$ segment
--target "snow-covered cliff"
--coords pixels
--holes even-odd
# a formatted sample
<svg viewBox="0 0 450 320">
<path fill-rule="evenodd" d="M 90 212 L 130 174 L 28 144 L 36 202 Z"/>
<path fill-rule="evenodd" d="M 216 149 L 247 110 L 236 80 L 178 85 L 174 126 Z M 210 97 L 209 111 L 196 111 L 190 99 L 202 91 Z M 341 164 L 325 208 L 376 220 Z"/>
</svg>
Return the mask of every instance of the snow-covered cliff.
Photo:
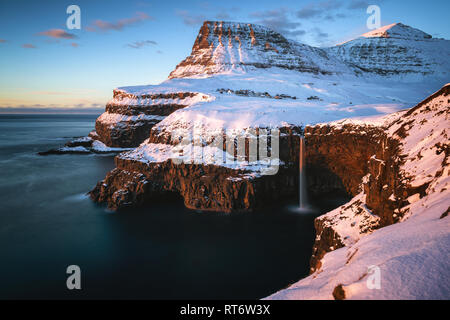
<svg viewBox="0 0 450 320">
<path fill-rule="evenodd" d="M 360 192 L 348 203 L 316 219 L 317 234 L 314 254 L 320 254 L 314 265 L 310 276 L 269 297 L 273 299 L 447 299 L 450 291 L 450 221 L 448 217 L 450 208 L 450 142 L 449 136 L 450 120 L 450 83 L 412 109 L 382 118 L 338 121 L 327 125 L 331 130 L 339 130 L 344 126 L 351 126 L 353 131 L 363 131 L 370 127 L 377 127 L 386 133 L 386 138 L 398 142 L 399 151 L 384 158 L 388 150 L 387 144 L 380 144 L 381 150 L 370 159 L 369 170 L 361 182 Z M 374 267 L 378 268 L 381 286 L 377 289 L 366 283 L 373 278 Z M 390 178 L 389 170 L 395 173 L 396 180 Z M 376 203 L 386 206 L 381 208 Z"/>
</svg>

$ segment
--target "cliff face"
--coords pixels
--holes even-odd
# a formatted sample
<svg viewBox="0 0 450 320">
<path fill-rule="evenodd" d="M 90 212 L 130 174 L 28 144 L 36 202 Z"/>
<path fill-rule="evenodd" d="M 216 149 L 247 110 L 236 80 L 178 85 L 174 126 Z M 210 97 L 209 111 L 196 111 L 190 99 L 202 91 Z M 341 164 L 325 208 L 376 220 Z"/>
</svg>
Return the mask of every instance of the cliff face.
<svg viewBox="0 0 450 320">
<path fill-rule="evenodd" d="M 446 188 L 439 190 L 432 187 L 448 170 L 449 142 L 448 135 L 450 103 L 448 97 L 450 93 L 450 85 L 447 85 L 415 107 L 392 118 L 390 117 L 379 127 L 370 127 L 366 124 L 347 124 L 337 123 L 326 126 L 318 126 L 305 129 L 311 141 L 323 145 L 324 150 L 331 150 L 329 152 L 313 149 L 315 158 L 319 153 L 321 167 L 343 177 L 343 185 L 356 197 L 347 204 L 315 220 L 317 235 L 311 260 L 311 274 L 321 269 L 324 254 L 342 247 L 354 245 L 361 238 L 380 228 L 403 221 L 411 212 L 411 205 L 421 199 L 428 197 L 436 192 L 449 192 Z M 365 137 L 356 144 L 348 141 L 347 133 L 354 137 L 353 142 Z M 354 170 L 357 179 L 346 179 L 351 173 L 348 169 Z M 344 148 L 353 161 L 341 153 Z M 345 159 L 349 165 L 347 169 L 341 159 Z M 355 163 L 360 163 L 359 168 L 355 167 Z M 328 145 L 327 141 L 331 142 L 333 146 Z"/>
<path fill-rule="evenodd" d="M 96 120 L 95 127 L 98 139 L 108 146 L 125 148 L 136 147 L 146 139 L 148 138 L 151 128 L 172 113 L 179 109 L 184 108 L 193 103 L 208 99 L 205 95 L 201 95 L 197 93 L 189 92 L 151 93 L 139 93 L 132 94 L 116 89 L 114 92 L 113 98 L 107 105 L 104 113 Z"/>
<path fill-rule="evenodd" d="M 348 72 L 348 67 L 340 61 L 331 59 L 324 50 L 287 40 L 280 34 L 268 28 L 259 25 L 251 24 L 216 21 L 206 21 L 201 28 L 193 47 L 191 55 L 181 62 L 168 78 L 178 78 L 220 73 L 233 70 L 244 71 L 274 67 L 316 74 L 328 74 Z"/>
<path fill-rule="evenodd" d="M 318 193 L 323 193 L 337 189 L 341 189 L 354 196 L 360 192 L 361 178 L 367 174 L 369 166 L 369 159 L 375 154 L 386 137 L 383 128 L 375 126 L 356 126 L 351 124 L 347 124 L 338 127 L 327 125 L 307 126 L 305 129 L 305 137 L 307 148 L 307 152 L 306 156 L 308 176 L 308 187 L 311 192 Z"/>
<path fill-rule="evenodd" d="M 166 136 L 158 136 L 155 131 L 149 139 L 149 143 L 146 149 L 141 151 L 146 153 L 159 152 L 161 157 L 145 161 L 136 159 L 136 151 L 122 154 L 115 158 L 117 168 L 110 172 L 104 180 L 99 182 L 91 192 L 91 197 L 94 201 L 107 203 L 109 208 L 114 210 L 148 204 L 155 200 L 175 193 L 183 198 L 187 208 L 208 211 L 233 212 L 250 211 L 272 205 L 298 194 L 298 157 L 300 128 L 283 128 L 280 140 L 280 150 L 284 150 L 279 154 L 281 164 L 276 175 L 263 175 L 259 172 L 245 166 L 231 166 L 207 164 L 185 163 L 176 163 L 169 156 L 175 146 L 170 144 L 175 141 L 162 140 Z M 227 149 L 224 142 L 222 151 L 229 155 L 237 154 L 237 145 L 231 150 Z"/>
<path fill-rule="evenodd" d="M 449 185 L 450 181 L 449 146 L 450 83 L 415 107 L 378 123 L 373 119 L 338 122 L 329 124 L 331 132 L 340 130 L 343 124 L 352 125 L 355 132 L 362 132 L 367 125 L 381 125 L 385 135 L 375 153 L 369 160 L 367 174 L 363 177 L 361 191 L 348 203 L 316 219 L 317 235 L 311 262 L 311 275 L 272 295 L 268 299 L 448 299 L 450 291 L 448 282 L 450 266 L 448 256 L 450 221 L 447 216 L 450 208 Z"/>
<path fill-rule="evenodd" d="M 308 180 L 310 190 L 318 193 L 341 188 L 356 198 L 341 208 L 341 210 L 350 211 L 358 217 L 357 222 L 353 221 L 355 228 L 359 234 L 364 234 L 399 221 L 401 214 L 394 215 L 394 210 L 401 206 L 404 195 L 404 186 L 401 182 L 399 170 L 401 160 L 398 140 L 389 138 L 386 131 L 387 127 L 362 124 L 338 124 L 334 125 L 321 125 L 305 128 L 308 146 Z M 345 246 L 344 238 L 335 227 L 342 224 L 341 220 L 346 218 L 337 213 L 333 217 L 323 216 L 315 220 L 316 238 L 310 264 L 312 273 L 321 267 L 321 260 L 326 253 Z M 396 195 L 395 200 L 391 195 Z"/>
</svg>

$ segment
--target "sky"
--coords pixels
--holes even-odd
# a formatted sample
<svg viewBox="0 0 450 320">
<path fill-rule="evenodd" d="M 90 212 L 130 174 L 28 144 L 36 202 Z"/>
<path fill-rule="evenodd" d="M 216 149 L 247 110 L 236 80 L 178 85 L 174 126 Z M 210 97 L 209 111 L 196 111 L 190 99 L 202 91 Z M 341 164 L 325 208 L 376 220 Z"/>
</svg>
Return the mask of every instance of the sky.
<svg viewBox="0 0 450 320">
<path fill-rule="evenodd" d="M 440 38 L 450 39 L 449 19 L 450 0 L 369 0 L 297 0 L 293 1 L 239 0 L 215 1 L 127 0 L 48 1 L 0 0 L 0 113 L 39 112 L 62 112 L 100 113 L 107 101 L 112 99 L 112 89 L 122 86 L 157 84 L 164 81 L 177 64 L 189 55 L 202 22 L 206 20 L 220 20 L 262 24 L 272 28 L 289 38 L 314 46 L 327 47 L 352 39 L 368 31 L 366 23 L 369 16 L 366 12 L 368 5 L 375 4 L 381 8 L 381 25 L 401 22 Z M 68 29 L 66 23 L 69 16 L 66 11 L 71 4 L 80 6 L 81 29 Z"/>
</svg>

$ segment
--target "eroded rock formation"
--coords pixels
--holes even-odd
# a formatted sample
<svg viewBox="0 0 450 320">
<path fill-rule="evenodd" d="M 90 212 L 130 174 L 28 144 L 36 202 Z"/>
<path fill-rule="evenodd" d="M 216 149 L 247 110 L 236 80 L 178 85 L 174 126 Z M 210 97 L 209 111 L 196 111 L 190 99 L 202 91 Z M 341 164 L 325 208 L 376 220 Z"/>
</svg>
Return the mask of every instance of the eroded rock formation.
<svg viewBox="0 0 450 320">
<path fill-rule="evenodd" d="M 447 192 L 446 188 L 437 191 L 433 186 L 448 170 L 449 145 L 448 130 L 448 116 L 450 109 L 450 83 L 413 108 L 397 115 L 381 126 L 369 129 L 366 124 L 337 124 L 324 127 L 318 126 L 305 129 L 312 137 L 310 141 L 320 141 L 323 133 L 327 137 L 322 142 L 324 149 L 312 149 L 315 157 L 322 159 L 319 166 L 341 177 L 342 185 L 356 197 L 349 203 L 327 214 L 316 219 L 315 224 L 317 235 L 311 259 L 311 273 L 320 269 L 322 259 L 326 253 L 355 243 L 362 237 L 375 230 L 401 221 L 409 212 L 411 204 L 436 192 Z M 345 176 L 352 175 L 346 167 L 343 157 L 358 179 L 345 179 Z M 356 140 L 349 140 L 345 137 L 349 130 Z M 439 165 L 433 165 L 434 159 L 442 159 Z M 333 141 L 334 147 L 327 146 L 326 140 Z M 345 148 L 348 156 L 340 154 Z M 365 135 L 364 140 L 358 140 Z M 339 150 L 336 154 L 332 150 Z"/>
</svg>

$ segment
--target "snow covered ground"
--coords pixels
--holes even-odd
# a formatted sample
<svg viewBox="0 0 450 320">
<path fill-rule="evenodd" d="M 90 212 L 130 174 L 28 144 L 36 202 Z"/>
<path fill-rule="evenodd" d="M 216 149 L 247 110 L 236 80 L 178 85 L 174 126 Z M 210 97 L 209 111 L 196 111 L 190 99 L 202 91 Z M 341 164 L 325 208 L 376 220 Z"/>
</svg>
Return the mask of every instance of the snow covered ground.
<svg viewBox="0 0 450 320">
<path fill-rule="evenodd" d="M 301 126 L 351 117 L 362 116 L 382 115 L 411 107 L 443 85 L 443 80 L 431 79 L 426 83 L 413 83 L 394 81 L 380 81 L 361 77 L 317 76 L 276 68 L 269 70 L 256 71 L 248 74 L 217 75 L 202 79 L 188 78 L 167 80 L 160 85 L 132 87 L 123 87 L 118 89 L 136 95 L 142 95 L 146 93 L 190 92 L 200 92 L 209 97 L 206 101 L 192 104 L 171 114 L 158 124 L 157 128 L 169 131 L 176 127 L 191 128 L 195 127 L 214 128 L 280 127 L 289 124 Z M 272 98 L 237 95 L 231 92 L 219 93 L 220 88 L 232 91 L 249 90 L 258 93 L 268 93 L 273 97 L 283 95 L 287 95 L 296 99 L 284 98 L 276 99 Z"/>
<path fill-rule="evenodd" d="M 345 247 L 327 253 L 322 260 L 321 268 L 308 277 L 272 295 L 267 299 L 333 299 L 333 293 L 338 286 L 347 299 L 450 299 L 450 220 L 448 216 L 450 207 L 450 166 L 444 148 L 449 145 L 450 121 L 449 117 L 450 105 L 447 95 L 440 95 L 411 112 L 397 115 L 397 120 L 389 129 L 389 135 L 402 141 L 402 153 L 406 155 L 405 162 L 401 169 L 412 187 L 427 184 L 426 195 L 422 197 L 418 194 L 408 197 L 409 204 L 400 209 L 406 212 L 400 223 L 388 226 L 372 232 L 361 233 L 359 227 L 363 219 L 365 223 L 371 220 L 375 221 L 379 218 L 372 214 L 364 204 L 365 196 L 362 192 L 347 204 L 330 212 L 325 215 L 344 242 Z M 385 124 L 393 120 L 393 116 L 383 119 L 367 120 L 367 125 Z M 396 133 L 400 126 L 405 126 L 407 133 L 405 138 L 398 137 Z M 373 285 L 379 275 L 379 287 Z M 357 207 L 366 209 L 358 212 Z"/>
</svg>

